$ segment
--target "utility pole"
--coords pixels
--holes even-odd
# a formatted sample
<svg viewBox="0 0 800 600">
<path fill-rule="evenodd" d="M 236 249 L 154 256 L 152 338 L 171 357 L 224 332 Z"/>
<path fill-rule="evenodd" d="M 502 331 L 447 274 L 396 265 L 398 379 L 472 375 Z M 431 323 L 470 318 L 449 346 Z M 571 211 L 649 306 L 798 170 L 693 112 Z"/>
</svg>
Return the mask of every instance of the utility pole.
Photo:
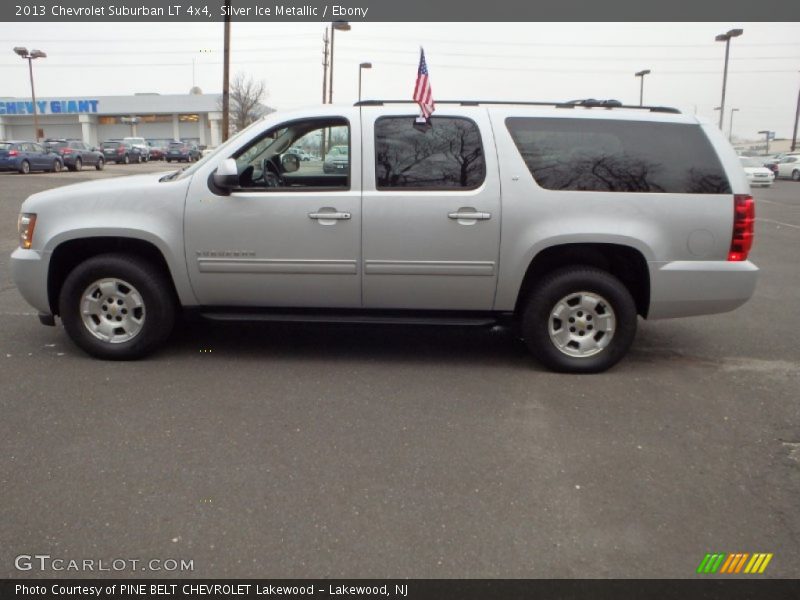
<svg viewBox="0 0 800 600">
<path fill-rule="evenodd" d="M 226 8 L 224 20 L 224 43 L 223 80 L 222 103 L 222 142 L 226 142 L 229 136 L 230 94 L 229 88 L 230 70 L 230 29 L 231 23 L 230 12 L 231 0 L 225 0 L 225 6 Z"/>
<path fill-rule="evenodd" d="M 730 43 L 731 39 L 742 35 L 743 31 L 742 29 L 733 29 L 723 34 L 720 34 L 715 37 L 715 41 L 725 42 L 725 53 L 723 74 L 722 93 L 720 108 L 719 128 L 721 132 L 723 129 L 723 125 L 725 106 L 725 100 L 728 70 Z"/>
</svg>

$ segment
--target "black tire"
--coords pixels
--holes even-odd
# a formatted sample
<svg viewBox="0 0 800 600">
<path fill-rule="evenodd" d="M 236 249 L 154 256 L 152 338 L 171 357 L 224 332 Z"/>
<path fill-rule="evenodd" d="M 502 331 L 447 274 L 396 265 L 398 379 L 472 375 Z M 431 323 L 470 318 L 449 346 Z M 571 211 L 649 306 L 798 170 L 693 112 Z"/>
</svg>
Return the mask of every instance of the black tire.
<svg viewBox="0 0 800 600">
<path fill-rule="evenodd" d="M 126 165 L 130 163 L 130 156 L 126 153 L 123 158 L 123 164 L 127 164 Z"/>
<path fill-rule="evenodd" d="M 95 165 L 96 170 L 100 171 L 104 169 L 104 160 L 101 156 L 97 161 Z"/>
<path fill-rule="evenodd" d="M 170 163 L 173 161 L 170 159 L 166 159 L 167 164 L 168 163 Z"/>
<path fill-rule="evenodd" d="M 171 333 L 175 321 L 176 303 L 168 276 L 158 267 L 149 262 L 134 256 L 122 254 L 105 254 L 90 258 L 78 265 L 67 277 L 60 292 L 59 303 L 60 315 L 66 331 L 75 344 L 89 354 L 98 358 L 110 360 L 133 360 L 144 357 L 162 345 Z M 133 286 L 140 294 L 144 307 L 144 320 L 138 333 L 129 340 L 116 343 L 101 340 L 91 333 L 83 321 L 81 313 L 81 303 L 83 294 L 92 283 L 105 278 L 117 278 Z"/>
<path fill-rule="evenodd" d="M 142 158 L 141 154 L 137 154 L 136 157 L 136 161 L 135 159 L 136 164 L 138 164 L 142 162 Z"/>
<path fill-rule="evenodd" d="M 800 182 L 800 170 L 794 170 L 791 175 L 791 179 L 796 182 Z"/>
<path fill-rule="evenodd" d="M 82 161 L 80 158 L 76 158 L 74 168 L 75 171 L 81 171 L 82 169 Z"/>
<path fill-rule="evenodd" d="M 51 168 L 52 172 L 57 173 L 61 171 L 63 167 L 63 165 L 61 161 L 57 159 L 53 161 L 52 170 Z"/>
<path fill-rule="evenodd" d="M 26 175 L 30 173 L 30 165 L 29 161 L 25 160 L 23 160 L 20 164 L 19 173 L 22 174 Z"/>
<path fill-rule="evenodd" d="M 558 270 L 548 275 L 532 290 L 523 306 L 521 324 L 522 334 L 531 353 L 545 366 L 553 371 L 576 373 L 597 373 L 607 370 L 619 361 L 628 351 L 634 339 L 637 327 L 637 313 L 635 303 L 629 291 L 621 281 L 606 271 L 588 266 L 577 266 Z M 595 354 L 588 356 L 570 356 L 560 349 L 550 337 L 549 328 L 552 311 L 562 299 L 579 292 L 588 292 L 599 296 L 607 302 L 613 312 L 616 322 L 614 333 L 607 345 Z M 591 334 L 587 331 L 588 336 L 602 337 L 602 333 Z"/>
</svg>

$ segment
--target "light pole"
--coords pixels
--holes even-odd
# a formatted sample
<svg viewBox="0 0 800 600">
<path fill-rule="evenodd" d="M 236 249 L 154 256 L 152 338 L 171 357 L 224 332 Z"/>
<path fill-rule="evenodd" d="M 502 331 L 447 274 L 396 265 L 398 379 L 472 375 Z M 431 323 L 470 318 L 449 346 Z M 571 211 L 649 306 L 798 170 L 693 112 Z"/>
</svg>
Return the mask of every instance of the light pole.
<svg viewBox="0 0 800 600">
<path fill-rule="evenodd" d="M 728 68 L 730 40 L 743 34 L 743 29 L 732 29 L 726 33 L 717 35 L 714 41 L 724 41 L 726 45 L 725 48 L 725 55 L 723 77 L 720 116 L 719 127 L 722 132 L 723 126 L 726 88 Z"/>
<path fill-rule="evenodd" d="M 34 137 L 35 141 L 39 142 L 38 113 L 35 94 L 33 73 L 32 68 L 32 60 L 39 58 L 45 58 L 48 56 L 45 52 L 35 49 L 30 52 L 24 47 L 14 47 L 14 52 L 22 58 L 28 60 L 31 89 L 35 133 Z"/>
<path fill-rule="evenodd" d="M 739 109 L 737 108 L 731 108 L 730 120 L 729 125 L 729 141 L 733 140 L 732 139 L 733 126 L 734 118 L 734 113 L 739 111 Z"/>
<path fill-rule="evenodd" d="M 364 69 L 372 69 L 372 63 L 368 62 L 363 62 L 359 64 L 358 94 L 358 100 L 360 103 L 362 96 L 362 73 Z"/>
<path fill-rule="evenodd" d="M 333 104 L 333 83 L 334 61 L 334 34 L 336 30 L 343 31 L 349 31 L 351 28 L 350 24 L 346 21 L 335 21 L 331 23 L 330 52 L 330 70 L 329 68 L 330 75 L 328 104 Z"/>
<path fill-rule="evenodd" d="M 643 107 L 643 91 L 644 77 L 652 72 L 647 68 L 646 70 L 642 70 L 635 73 L 635 77 L 640 78 L 640 100 L 639 105 Z"/>
<path fill-rule="evenodd" d="M 798 125 L 798 121 L 800 121 L 800 90 L 798 90 L 797 102 L 795 120 L 791 148 L 792 151 L 795 151 L 797 145 Z"/>
<path fill-rule="evenodd" d="M 195 77 L 196 69 L 196 56 L 192 56 L 192 88 L 195 88 L 196 84 L 196 75 Z M 213 52 L 209 49 L 200 49 L 196 54 L 203 54 Z"/>
</svg>

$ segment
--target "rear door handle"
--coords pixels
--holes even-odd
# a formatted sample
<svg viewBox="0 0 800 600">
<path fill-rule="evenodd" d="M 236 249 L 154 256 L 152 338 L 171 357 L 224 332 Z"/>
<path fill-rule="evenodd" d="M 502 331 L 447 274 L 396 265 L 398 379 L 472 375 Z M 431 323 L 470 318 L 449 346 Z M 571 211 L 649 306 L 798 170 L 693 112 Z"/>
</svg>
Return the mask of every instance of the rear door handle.
<svg viewBox="0 0 800 600">
<path fill-rule="evenodd" d="M 347 212 L 313 212 L 308 214 L 309 218 L 313 219 L 324 220 L 347 220 L 351 219 L 351 213 Z"/>
<path fill-rule="evenodd" d="M 491 213 L 486 212 L 474 211 L 467 212 L 466 210 L 462 212 L 452 212 L 448 214 L 448 218 L 455 220 L 487 220 L 491 218 Z"/>
</svg>

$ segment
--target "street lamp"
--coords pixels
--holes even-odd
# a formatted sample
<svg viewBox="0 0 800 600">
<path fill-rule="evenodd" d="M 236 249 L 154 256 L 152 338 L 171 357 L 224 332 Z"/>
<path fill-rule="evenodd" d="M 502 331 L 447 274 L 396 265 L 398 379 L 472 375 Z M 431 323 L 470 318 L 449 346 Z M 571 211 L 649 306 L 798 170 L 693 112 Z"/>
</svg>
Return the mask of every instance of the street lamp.
<svg viewBox="0 0 800 600">
<path fill-rule="evenodd" d="M 192 89 L 196 88 L 196 55 L 192 57 Z M 199 49 L 196 54 L 209 54 L 213 51 L 209 49 Z"/>
<path fill-rule="evenodd" d="M 739 109 L 737 108 L 731 108 L 730 120 L 729 127 L 729 141 L 732 141 L 733 124 L 734 120 L 734 113 L 739 111 Z"/>
<path fill-rule="evenodd" d="M 726 45 L 725 48 L 725 55 L 722 90 L 721 105 L 719 125 L 720 130 L 722 130 L 723 126 L 725 99 L 727 78 L 729 55 L 730 40 L 743 34 L 743 29 L 732 29 L 726 33 L 717 35 L 714 41 L 724 41 Z"/>
<path fill-rule="evenodd" d="M 30 53 L 25 47 L 16 47 L 12 50 L 22 58 L 28 60 L 32 99 L 35 133 L 34 138 L 38 143 L 39 139 L 38 114 L 35 93 L 32 66 L 32 62 L 34 59 L 47 57 L 46 53 L 37 49 L 33 49 Z"/>
<path fill-rule="evenodd" d="M 797 146 L 798 124 L 800 120 L 800 90 L 798 90 L 797 104 L 796 108 L 795 121 L 793 130 L 793 134 L 791 146 L 791 150 L 794 152 Z"/>
<path fill-rule="evenodd" d="M 358 100 L 360 103 L 362 96 L 362 73 L 364 69 L 372 69 L 372 63 L 368 62 L 363 62 L 359 64 L 358 94 Z"/>
<path fill-rule="evenodd" d="M 336 30 L 343 31 L 349 31 L 351 28 L 350 24 L 346 21 L 333 21 L 331 24 L 330 53 L 330 75 L 329 94 L 328 103 L 332 105 L 333 99 L 333 82 L 334 60 L 334 34 Z"/>
<path fill-rule="evenodd" d="M 642 70 L 635 73 L 635 77 L 640 77 L 640 101 L 639 105 L 642 106 L 643 104 L 643 92 L 644 76 L 645 76 L 651 73 L 651 70 L 647 69 L 646 70 Z"/>
</svg>

